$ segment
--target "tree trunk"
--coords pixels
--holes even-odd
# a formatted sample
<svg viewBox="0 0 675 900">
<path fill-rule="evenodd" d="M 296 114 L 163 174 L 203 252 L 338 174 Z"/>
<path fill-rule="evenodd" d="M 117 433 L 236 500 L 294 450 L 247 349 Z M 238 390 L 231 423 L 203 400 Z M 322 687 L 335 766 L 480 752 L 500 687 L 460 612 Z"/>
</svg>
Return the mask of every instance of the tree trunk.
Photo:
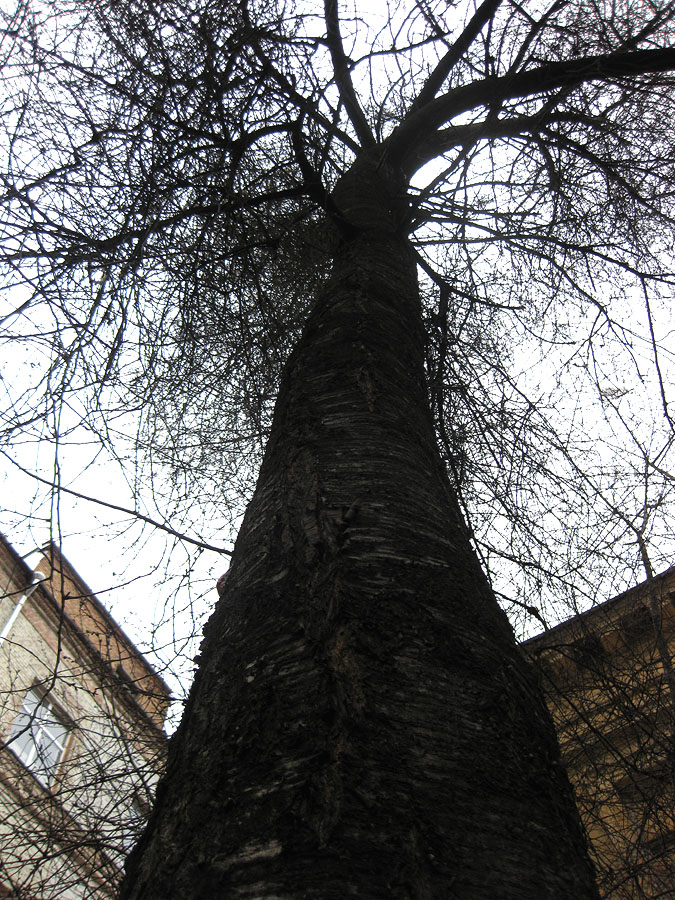
<svg viewBox="0 0 675 900">
<path fill-rule="evenodd" d="M 171 743 L 169 765 L 148 830 L 130 860 L 122 897 L 149 900 L 221 898 L 331 900 L 344 897 L 491 900 L 498 898 L 595 898 L 596 894 L 574 805 L 545 707 L 476 560 L 437 450 L 424 382 L 423 339 L 414 254 L 396 224 L 404 210 L 404 189 L 366 165 L 352 169 L 334 195 L 350 234 L 337 252 L 331 277 L 288 364 L 258 485 L 241 529 L 223 597 L 205 631 L 201 664 L 182 724 Z"/>
</svg>

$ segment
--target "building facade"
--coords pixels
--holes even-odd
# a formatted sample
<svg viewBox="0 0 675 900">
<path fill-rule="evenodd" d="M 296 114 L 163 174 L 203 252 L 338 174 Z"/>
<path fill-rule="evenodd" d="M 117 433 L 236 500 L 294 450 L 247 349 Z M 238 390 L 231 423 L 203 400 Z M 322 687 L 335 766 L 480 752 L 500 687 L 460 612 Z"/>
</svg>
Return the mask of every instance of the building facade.
<svg viewBox="0 0 675 900">
<path fill-rule="evenodd" d="M 561 750 L 587 832 L 602 896 L 614 900 L 675 900 L 675 674 L 673 666 L 675 651 L 675 567 L 523 644 L 524 650 L 536 666 L 557 729 Z"/>
<path fill-rule="evenodd" d="M 167 687 L 53 543 L 44 549 L 34 572 L 4 539 L 0 537 L 0 896 L 29 900 L 106 900 L 115 896 L 124 857 L 134 841 L 151 804 L 154 787 L 164 761 L 166 738 L 162 727 L 170 697 Z"/>
</svg>

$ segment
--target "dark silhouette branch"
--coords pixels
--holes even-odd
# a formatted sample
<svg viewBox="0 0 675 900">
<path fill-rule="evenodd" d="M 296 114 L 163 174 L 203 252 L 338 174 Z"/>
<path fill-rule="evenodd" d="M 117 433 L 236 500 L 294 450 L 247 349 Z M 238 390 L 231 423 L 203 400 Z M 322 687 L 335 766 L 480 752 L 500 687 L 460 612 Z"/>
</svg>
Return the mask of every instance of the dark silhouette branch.
<svg viewBox="0 0 675 900">
<path fill-rule="evenodd" d="M 487 78 L 457 88 L 427 103 L 424 108 L 411 111 L 386 141 L 387 157 L 393 162 L 400 162 L 410 175 L 429 158 L 423 148 L 439 128 L 460 114 L 482 106 L 491 107 L 509 100 L 547 93 L 552 90 L 602 80 L 629 78 L 675 70 L 675 47 L 618 54 L 600 55 L 557 62 L 523 72 Z"/>
<path fill-rule="evenodd" d="M 112 510 L 126 514 L 133 519 L 141 521 L 185 542 L 203 549 L 230 556 L 232 555 L 232 551 L 226 548 L 213 545 L 180 532 L 164 523 L 144 514 L 137 510 L 131 509 L 78 492 L 59 483 L 57 491 Z M 53 482 L 23 467 L 4 451 L 0 450 L 0 454 L 23 473 L 38 482 L 53 488 Z"/>
<path fill-rule="evenodd" d="M 462 58 L 473 42 L 493 16 L 503 0 L 483 0 L 464 30 L 428 77 L 424 85 L 411 105 L 410 112 L 421 109 L 436 96 L 454 67 Z"/>
<path fill-rule="evenodd" d="M 347 112 L 361 144 L 364 148 L 376 145 L 375 139 L 360 104 L 352 81 L 349 62 L 344 50 L 340 27 L 337 0 L 325 0 L 324 5 L 327 42 L 334 68 L 336 83 Z"/>
</svg>

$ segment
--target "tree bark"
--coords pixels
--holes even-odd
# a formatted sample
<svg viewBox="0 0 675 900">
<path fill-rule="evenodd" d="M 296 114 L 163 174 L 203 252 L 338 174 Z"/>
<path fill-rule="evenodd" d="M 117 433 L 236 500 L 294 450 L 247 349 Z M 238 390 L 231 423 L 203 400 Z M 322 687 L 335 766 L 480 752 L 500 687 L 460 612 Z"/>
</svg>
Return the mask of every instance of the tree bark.
<svg viewBox="0 0 675 900">
<path fill-rule="evenodd" d="M 130 859 L 122 898 L 150 900 L 220 898 L 329 900 L 346 897 L 486 900 L 597 897 L 581 830 L 546 709 L 476 559 L 437 450 L 424 382 L 422 326 L 414 255 L 398 224 L 405 213 L 405 187 L 394 177 L 365 164 L 354 168 L 333 194 L 347 236 L 336 253 L 332 275 L 288 364 L 259 481 L 238 539 L 224 595 L 206 629 L 201 664 L 181 726 L 171 742 L 169 764 L 148 830 Z"/>
</svg>

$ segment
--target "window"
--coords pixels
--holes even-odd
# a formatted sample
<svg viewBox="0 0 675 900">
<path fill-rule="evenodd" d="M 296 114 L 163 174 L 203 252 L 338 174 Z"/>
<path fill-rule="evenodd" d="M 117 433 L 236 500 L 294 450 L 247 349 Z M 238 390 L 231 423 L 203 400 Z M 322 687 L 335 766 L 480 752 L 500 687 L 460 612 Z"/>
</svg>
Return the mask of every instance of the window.
<svg viewBox="0 0 675 900">
<path fill-rule="evenodd" d="M 649 636 L 653 636 L 655 632 L 655 627 L 649 610 L 643 604 L 638 604 L 625 615 L 621 619 L 621 628 L 623 633 L 624 639 L 630 643 L 639 641 Z"/>
<path fill-rule="evenodd" d="M 601 640 L 597 635 L 591 634 L 587 634 L 573 642 L 572 647 L 572 655 L 579 669 L 585 669 L 597 673 L 602 666 L 604 654 L 604 648 Z"/>
<path fill-rule="evenodd" d="M 13 724 L 9 737 L 12 749 L 25 766 L 30 769 L 42 784 L 46 786 L 53 780 L 59 763 L 63 755 L 67 738 L 68 728 L 49 701 L 36 690 L 31 688 L 26 695 L 21 708 Z"/>
</svg>

